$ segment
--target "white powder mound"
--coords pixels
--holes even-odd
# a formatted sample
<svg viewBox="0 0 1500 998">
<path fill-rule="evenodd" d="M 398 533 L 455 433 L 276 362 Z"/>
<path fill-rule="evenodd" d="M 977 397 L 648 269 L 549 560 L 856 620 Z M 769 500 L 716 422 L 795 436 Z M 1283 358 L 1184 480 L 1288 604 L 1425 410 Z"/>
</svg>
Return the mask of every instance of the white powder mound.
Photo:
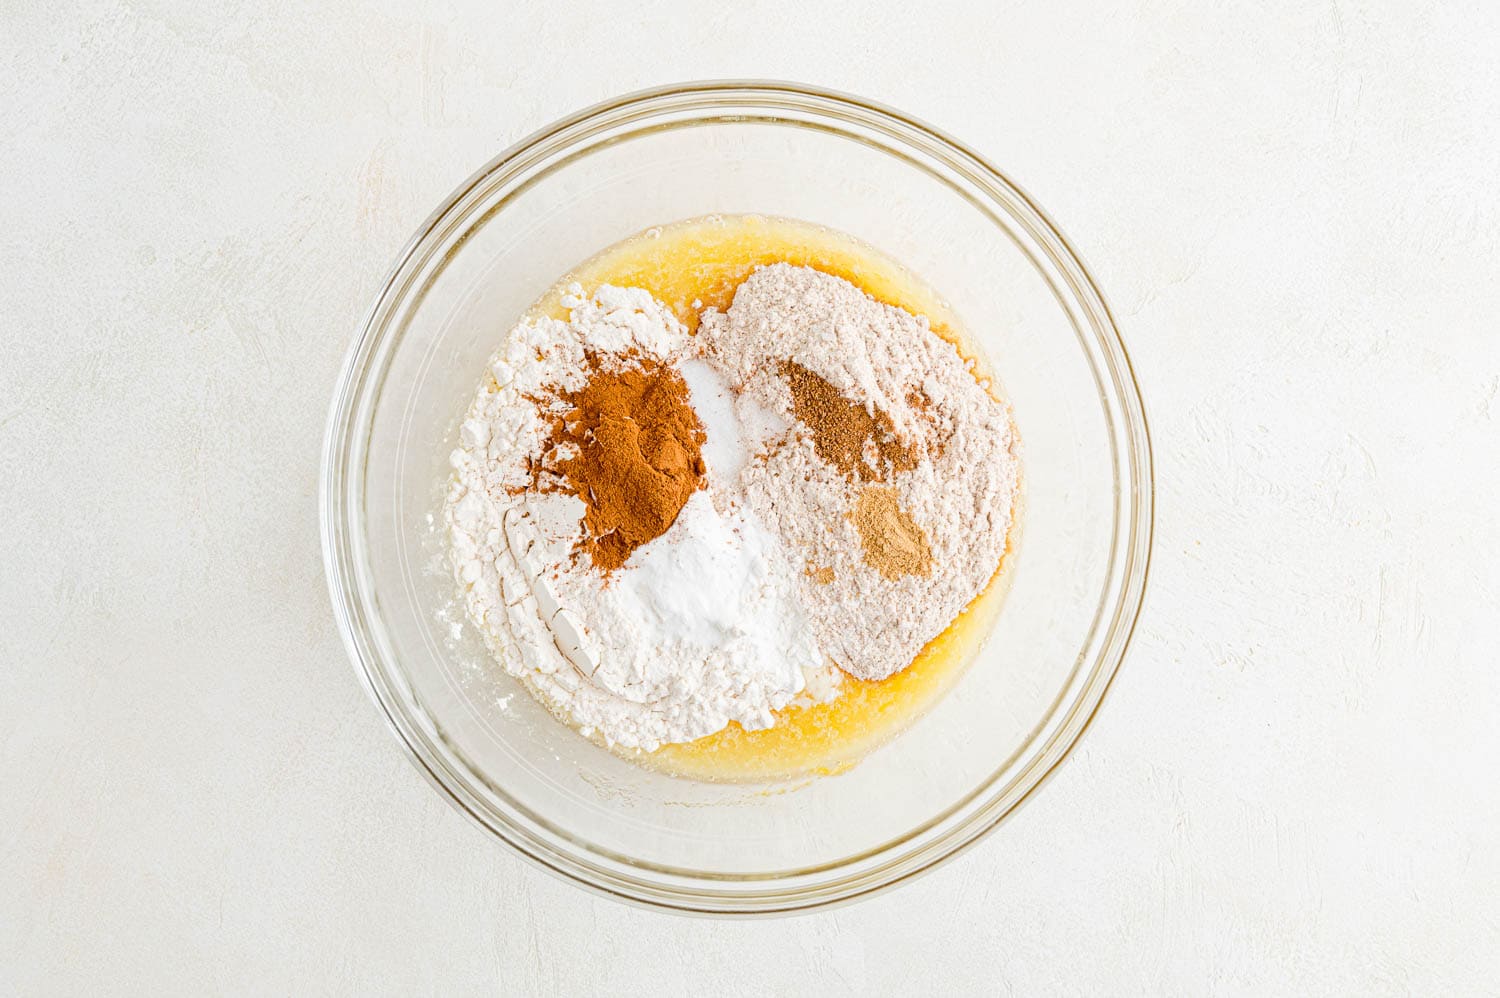
<svg viewBox="0 0 1500 998">
<path fill-rule="evenodd" d="M 602 286 L 589 298 L 575 284 L 564 302 L 571 320 L 541 319 L 516 325 L 489 367 L 494 380 L 481 387 L 460 429 L 460 446 L 450 457 L 455 473 L 445 509 L 454 568 L 468 612 L 497 660 L 561 718 L 613 745 L 651 750 L 663 743 L 688 741 L 718 731 L 734 719 L 749 730 L 773 724 L 772 712 L 792 702 L 808 685 L 826 700 L 837 690 L 797 598 L 798 570 L 775 532 L 766 529 L 737 497 L 715 495 L 714 484 L 737 482 L 749 452 L 725 418 L 733 410 L 711 370 L 684 364 L 695 409 L 709 426 L 705 453 L 710 489 L 693 495 L 665 534 L 640 548 L 608 579 L 572 554 L 585 506 L 576 496 L 521 491 L 529 484 L 528 458 L 539 457 L 549 433 L 533 400 L 551 386 L 574 391 L 584 383 L 585 351 L 638 353 L 670 364 L 681 364 L 691 343 L 682 325 L 645 291 Z"/>
<path fill-rule="evenodd" d="M 953 345 L 931 331 L 926 319 L 875 301 L 849 282 L 808 268 L 778 264 L 757 269 L 738 289 L 727 312 L 705 312 L 696 339 L 698 349 L 731 380 L 746 425 L 767 426 L 766 411 L 786 424 L 793 424 L 793 398 L 779 366 L 791 359 L 829 382 L 848 399 L 887 414 L 901 440 L 916 447 L 916 468 L 891 474 L 882 486 L 896 489 L 899 506 L 925 534 L 931 546 L 932 573 L 889 580 L 863 560 L 861 537 L 850 515 L 865 484 L 851 481 L 819 456 L 807 427 L 797 422 L 787 434 L 766 433 L 750 443 L 766 456 L 743 466 L 742 484 L 756 518 L 775 528 L 786 551 L 800 564 L 833 570 L 826 584 L 810 574 L 800 576 L 801 600 L 822 650 L 843 670 L 864 680 L 881 680 L 905 668 L 987 585 L 1001 561 L 1012 517 L 1018 475 L 1009 410 L 983 389 Z"/>
</svg>

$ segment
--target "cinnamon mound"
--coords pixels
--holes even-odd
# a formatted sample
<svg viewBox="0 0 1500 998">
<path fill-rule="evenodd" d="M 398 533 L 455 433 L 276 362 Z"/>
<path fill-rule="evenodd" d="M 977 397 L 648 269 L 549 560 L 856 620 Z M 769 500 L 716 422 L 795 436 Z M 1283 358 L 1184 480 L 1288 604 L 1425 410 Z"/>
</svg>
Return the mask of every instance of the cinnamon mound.
<svg viewBox="0 0 1500 998">
<path fill-rule="evenodd" d="M 707 436 L 689 402 L 689 389 L 680 374 L 660 362 L 645 357 L 610 357 L 589 353 L 587 382 L 577 391 L 559 391 L 555 397 L 568 408 L 553 424 L 544 453 L 555 457 L 540 468 L 566 483 L 552 487 L 578 496 L 585 504 L 584 535 L 577 548 L 590 556 L 593 565 L 607 574 L 625 563 L 635 550 L 668 530 L 693 492 L 704 486 L 705 465 L 700 452 Z"/>
</svg>

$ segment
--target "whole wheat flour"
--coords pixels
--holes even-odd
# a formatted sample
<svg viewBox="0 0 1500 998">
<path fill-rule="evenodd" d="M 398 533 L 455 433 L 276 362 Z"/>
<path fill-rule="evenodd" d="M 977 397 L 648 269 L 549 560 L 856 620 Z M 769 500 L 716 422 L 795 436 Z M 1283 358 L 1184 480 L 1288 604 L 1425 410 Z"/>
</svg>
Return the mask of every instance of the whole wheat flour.
<svg viewBox="0 0 1500 998">
<path fill-rule="evenodd" d="M 769 411 L 792 425 L 785 434 L 760 440 L 764 458 L 746 465 L 741 478 L 753 515 L 776 530 L 785 549 L 808 568 L 800 577 L 801 600 L 823 652 L 846 672 L 865 680 L 882 680 L 910 664 L 926 642 L 940 634 L 994 576 L 1004 552 L 1018 480 L 1009 410 L 982 387 L 953 345 L 931 331 L 926 319 L 875 301 L 848 282 L 809 268 L 778 264 L 757 269 L 739 288 L 728 311 L 704 313 L 695 344 L 727 377 L 759 426 Z"/>
</svg>

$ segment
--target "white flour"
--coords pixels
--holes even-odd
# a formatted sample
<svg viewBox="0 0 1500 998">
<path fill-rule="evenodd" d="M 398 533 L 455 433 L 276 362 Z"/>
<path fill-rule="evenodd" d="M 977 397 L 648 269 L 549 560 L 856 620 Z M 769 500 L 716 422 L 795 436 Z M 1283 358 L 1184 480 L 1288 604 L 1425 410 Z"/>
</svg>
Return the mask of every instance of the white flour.
<svg viewBox="0 0 1500 998">
<path fill-rule="evenodd" d="M 571 322 L 544 319 L 518 325 L 491 364 L 494 382 L 481 388 L 462 426 L 446 511 L 455 573 L 464 588 L 466 607 L 498 661 L 562 718 L 612 744 L 650 750 L 665 742 L 688 741 L 719 730 L 732 719 L 751 729 L 773 724 L 771 712 L 792 702 L 813 675 L 817 692 L 829 695 L 829 671 L 796 599 L 796 571 L 777 538 L 731 501 L 703 492 L 694 493 L 665 534 L 636 550 L 610 580 L 570 556 L 585 504 L 562 493 L 510 492 L 528 484 L 527 458 L 539 455 L 548 434 L 533 398 L 549 386 L 575 389 L 583 382 L 584 351 L 636 352 L 669 363 L 678 363 L 690 342 L 681 324 L 645 291 L 602 286 L 591 299 L 570 288 Z M 747 454 L 722 419 L 732 411 L 710 369 L 688 362 L 685 372 L 711 441 L 704 455 L 711 483 L 735 480 Z"/>
</svg>

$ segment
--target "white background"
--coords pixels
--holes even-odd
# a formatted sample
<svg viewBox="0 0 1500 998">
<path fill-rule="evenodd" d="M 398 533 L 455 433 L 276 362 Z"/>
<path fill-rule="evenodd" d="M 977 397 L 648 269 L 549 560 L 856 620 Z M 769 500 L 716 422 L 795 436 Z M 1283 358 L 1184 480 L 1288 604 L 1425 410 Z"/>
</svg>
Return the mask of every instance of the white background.
<svg viewBox="0 0 1500 998">
<path fill-rule="evenodd" d="M 1500 987 L 1500 662 L 1500 5 L 1474 2 L 980 4 L 968 9 L 900 3 L 448 3 L 419 14 L 406 3 L 0 3 L 0 23 L 0 991 L 731 994 L 748 993 L 1489 993 Z M 802 79 L 892 103 L 972 143 L 1034 194 L 1072 238 L 1115 307 L 1154 423 L 1159 507 L 1153 581 L 1132 652 L 1082 746 L 1032 804 L 977 848 L 912 886 L 833 913 L 756 924 L 671 918 L 595 898 L 535 871 L 448 809 L 411 768 L 357 683 L 331 622 L 318 546 L 315 482 L 327 399 L 360 315 L 405 238 L 456 182 L 515 139 L 577 107 L 648 84 L 737 75 Z"/>
</svg>

